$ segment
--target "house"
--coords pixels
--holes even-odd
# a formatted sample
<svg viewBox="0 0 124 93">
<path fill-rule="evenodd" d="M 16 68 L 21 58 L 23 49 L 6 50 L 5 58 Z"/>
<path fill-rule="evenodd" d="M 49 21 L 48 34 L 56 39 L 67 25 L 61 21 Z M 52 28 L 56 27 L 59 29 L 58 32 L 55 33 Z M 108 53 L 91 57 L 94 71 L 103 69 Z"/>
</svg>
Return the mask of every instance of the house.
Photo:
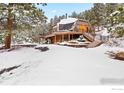
<svg viewBox="0 0 124 93">
<path fill-rule="evenodd" d="M 66 18 L 68 19 L 63 19 L 58 23 L 57 24 L 54 28 L 53 26 L 53 31 L 52 33 L 45 36 L 46 40 L 50 41 L 50 43 L 54 43 L 55 44 L 59 42 L 67 41 L 79 38 L 80 35 L 82 35 L 82 33 L 86 32 L 90 32 L 91 28 L 90 22 L 89 24 L 87 21 L 74 18 Z"/>
</svg>

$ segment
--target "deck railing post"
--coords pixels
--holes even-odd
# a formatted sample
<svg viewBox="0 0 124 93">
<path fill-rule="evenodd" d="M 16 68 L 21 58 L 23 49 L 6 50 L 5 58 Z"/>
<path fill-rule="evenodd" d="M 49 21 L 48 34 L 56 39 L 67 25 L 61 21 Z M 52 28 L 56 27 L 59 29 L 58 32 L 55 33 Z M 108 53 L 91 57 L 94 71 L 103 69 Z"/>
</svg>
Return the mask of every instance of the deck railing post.
<svg viewBox="0 0 124 93">
<path fill-rule="evenodd" d="M 73 39 L 73 33 L 72 35 L 72 41 Z"/>
<path fill-rule="evenodd" d="M 64 35 L 62 33 L 62 43 L 64 40 Z"/>
<path fill-rule="evenodd" d="M 68 34 L 68 41 L 70 41 L 70 34 Z"/>
</svg>

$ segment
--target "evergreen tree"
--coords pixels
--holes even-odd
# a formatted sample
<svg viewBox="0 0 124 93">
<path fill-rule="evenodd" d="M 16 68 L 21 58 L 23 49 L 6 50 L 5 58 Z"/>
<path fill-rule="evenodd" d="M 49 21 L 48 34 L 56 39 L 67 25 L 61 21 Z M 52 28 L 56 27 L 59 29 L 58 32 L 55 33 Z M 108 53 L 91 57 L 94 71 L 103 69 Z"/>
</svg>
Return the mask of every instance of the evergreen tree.
<svg viewBox="0 0 124 93">
<path fill-rule="evenodd" d="M 106 24 L 110 24 L 112 27 L 114 24 L 114 17 L 109 15 L 111 15 L 111 14 L 117 10 L 118 4 L 116 3 L 106 3 L 105 6 L 105 13 L 106 19 L 105 17 Z"/>
<path fill-rule="evenodd" d="M 70 17 L 74 18 L 78 18 L 78 15 L 75 11 L 71 13 L 73 14 L 70 15 Z"/>
<path fill-rule="evenodd" d="M 0 8 L 1 12 L 2 12 L 7 15 L 6 16 L 4 19 L 7 19 L 7 26 L 8 30 L 7 30 L 5 38 L 5 48 L 10 48 L 11 44 L 11 41 L 12 31 L 15 27 L 16 28 L 24 27 L 28 29 L 34 25 L 32 24 L 35 24 L 42 21 L 45 21 L 46 17 L 45 17 L 43 12 L 42 11 L 42 10 L 36 8 L 35 4 L 29 3 L 11 3 L 7 4 L 0 4 Z M 43 3 L 42 5 L 44 5 Z"/>
<path fill-rule="evenodd" d="M 98 30 L 99 30 L 99 26 L 105 23 L 104 22 L 103 19 L 104 21 L 104 15 L 105 17 L 104 13 L 105 15 L 104 10 L 104 4 L 100 3 L 95 3 L 93 8 L 92 9 L 92 15 L 94 15 L 94 19 L 92 20 L 94 20 L 96 25 L 98 26 Z"/>
</svg>

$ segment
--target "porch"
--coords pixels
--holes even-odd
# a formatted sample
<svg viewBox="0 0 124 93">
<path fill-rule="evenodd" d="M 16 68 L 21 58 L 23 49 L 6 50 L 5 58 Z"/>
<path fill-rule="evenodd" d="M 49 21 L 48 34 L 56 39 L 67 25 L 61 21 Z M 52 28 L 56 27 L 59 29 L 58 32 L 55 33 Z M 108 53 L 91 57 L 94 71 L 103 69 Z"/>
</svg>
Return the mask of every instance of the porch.
<svg viewBox="0 0 124 93">
<path fill-rule="evenodd" d="M 55 32 L 51 34 L 46 36 L 45 39 L 46 37 L 46 39 L 51 41 L 51 43 L 55 44 L 59 42 L 68 41 L 78 38 L 79 38 L 80 35 L 82 35 L 82 32 Z"/>
</svg>

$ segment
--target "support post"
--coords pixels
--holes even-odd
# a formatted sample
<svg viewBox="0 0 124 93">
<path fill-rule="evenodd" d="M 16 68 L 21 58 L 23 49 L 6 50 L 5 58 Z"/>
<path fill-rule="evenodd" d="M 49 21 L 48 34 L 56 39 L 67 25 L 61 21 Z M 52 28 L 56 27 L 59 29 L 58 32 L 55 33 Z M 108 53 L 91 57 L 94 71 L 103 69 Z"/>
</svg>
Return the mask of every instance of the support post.
<svg viewBox="0 0 124 93">
<path fill-rule="evenodd" d="M 56 36 L 55 34 L 54 42 L 56 45 Z"/>
<path fill-rule="evenodd" d="M 62 43 L 64 40 L 64 35 L 62 33 Z"/>
<path fill-rule="evenodd" d="M 68 41 L 70 41 L 70 34 L 68 34 Z"/>
<path fill-rule="evenodd" d="M 72 35 L 72 41 L 73 39 L 73 33 Z"/>
</svg>

